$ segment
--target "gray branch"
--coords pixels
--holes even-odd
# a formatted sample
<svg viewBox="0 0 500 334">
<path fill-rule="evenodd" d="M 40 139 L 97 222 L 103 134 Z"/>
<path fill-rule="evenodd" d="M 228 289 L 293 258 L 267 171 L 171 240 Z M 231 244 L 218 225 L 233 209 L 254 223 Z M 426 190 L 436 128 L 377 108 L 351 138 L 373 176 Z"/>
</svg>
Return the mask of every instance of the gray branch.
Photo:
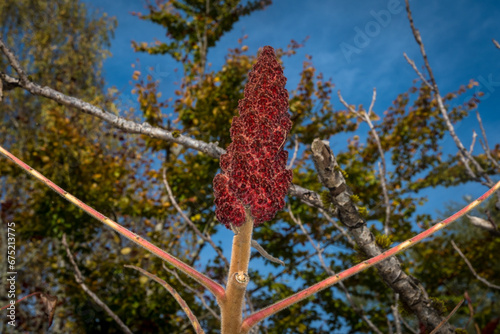
<svg viewBox="0 0 500 334">
<path fill-rule="evenodd" d="M 486 230 L 491 233 L 497 236 L 500 236 L 500 230 L 499 232 L 497 226 L 490 221 L 479 217 L 474 216 L 466 215 L 469 220 L 471 224 L 482 229 Z"/>
<path fill-rule="evenodd" d="M 449 117 L 446 109 L 431 67 L 424 46 L 420 33 L 415 27 L 409 3 L 409 0 L 405 0 L 409 23 L 414 37 L 419 47 L 430 81 L 425 83 L 431 88 L 434 93 L 436 100 L 438 104 L 438 108 L 442 116 L 448 130 L 459 151 L 459 158 L 464 165 L 469 175 L 472 179 L 477 179 L 476 175 L 469 166 L 469 161 L 475 167 L 479 175 L 484 179 L 481 183 L 489 187 L 493 186 L 494 182 L 492 180 L 472 155 L 466 149 L 456 133 L 455 129 Z M 415 71 L 416 67 L 417 66 L 412 65 Z M 423 78 L 422 74 L 418 75 Z M 417 74 L 420 73 L 417 69 Z M 405 56 L 408 61 L 409 58 Z"/>
<path fill-rule="evenodd" d="M 100 298 L 89 289 L 83 281 L 83 277 L 76 263 L 67 243 L 65 234 L 63 234 L 62 243 L 65 248 L 68 257 L 73 267 L 74 271 L 74 276 L 76 281 L 80 286 L 84 292 L 88 294 L 92 300 L 104 310 L 118 325 L 124 333 L 132 334 L 132 332 L 123 322 L 104 302 L 100 300 Z"/>
<path fill-rule="evenodd" d="M 210 235 L 206 235 L 200 231 L 187 215 L 181 209 L 176 200 L 168 183 L 166 175 L 166 169 L 163 169 L 163 179 L 164 185 L 166 189 L 171 202 L 181 216 L 190 227 L 195 233 L 199 237 L 205 242 L 209 243 L 223 261 L 225 263 L 226 269 L 229 269 L 229 263 L 227 259 L 223 254 L 221 249 L 215 245 Z"/>
<path fill-rule="evenodd" d="M 500 286 L 491 283 L 482 277 L 477 274 L 477 273 L 470 262 L 463 253 L 453 240 L 452 239 L 451 243 L 456 252 L 460 255 L 467 265 L 472 274 L 480 281 L 489 287 L 493 289 L 495 289 L 500 290 Z"/>
<path fill-rule="evenodd" d="M 349 228 L 359 248 L 370 258 L 382 254 L 381 250 L 377 245 L 373 235 L 366 225 L 366 221 L 359 213 L 357 208 L 351 200 L 352 192 L 347 185 L 341 172 L 334 167 L 338 166 L 333 154 L 328 145 L 319 139 L 315 139 L 311 147 L 313 155 L 313 160 L 321 182 L 330 192 L 333 203 L 338 209 L 340 222 Z M 403 303 L 409 307 L 427 329 L 432 329 L 437 327 L 443 319 L 439 312 L 431 306 L 431 302 L 426 296 L 425 290 L 418 281 L 401 270 L 401 265 L 397 257 L 393 256 L 375 266 L 384 281 L 394 292 L 398 293 Z M 440 328 L 439 333 L 454 333 L 454 327 L 446 323 Z"/>
<path fill-rule="evenodd" d="M 283 266 L 285 266 L 285 263 L 281 260 L 278 258 L 274 257 L 267 252 L 258 242 L 253 239 L 251 241 L 251 246 L 259 252 L 263 257 L 267 259 L 271 262 L 273 262 Z"/>
</svg>

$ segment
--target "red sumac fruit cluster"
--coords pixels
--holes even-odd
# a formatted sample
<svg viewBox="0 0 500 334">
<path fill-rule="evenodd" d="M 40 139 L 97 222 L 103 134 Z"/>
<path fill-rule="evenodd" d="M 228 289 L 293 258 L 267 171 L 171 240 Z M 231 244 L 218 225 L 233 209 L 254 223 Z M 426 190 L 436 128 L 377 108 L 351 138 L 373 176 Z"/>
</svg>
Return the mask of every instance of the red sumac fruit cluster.
<svg viewBox="0 0 500 334">
<path fill-rule="evenodd" d="M 285 168 L 289 153 L 283 149 L 286 138 L 292 125 L 288 111 L 288 93 L 285 88 L 286 80 L 282 69 L 275 56 L 273 48 L 265 45 L 249 75 L 249 79 L 244 91 L 244 99 L 240 100 L 238 107 L 240 116 L 234 116 L 230 132 L 232 142 L 227 149 L 227 153 L 221 156 L 220 161 L 222 173 L 215 176 L 213 183 L 214 189 L 217 219 L 229 228 L 231 223 L 235 226 L 241 226 L 245 221 L 245 208 L 249 209 L 255 225 L 273 219 L 278 211 L 285 206 L 284 198 L 292 181 L 292 171 Z"/>
</svg>

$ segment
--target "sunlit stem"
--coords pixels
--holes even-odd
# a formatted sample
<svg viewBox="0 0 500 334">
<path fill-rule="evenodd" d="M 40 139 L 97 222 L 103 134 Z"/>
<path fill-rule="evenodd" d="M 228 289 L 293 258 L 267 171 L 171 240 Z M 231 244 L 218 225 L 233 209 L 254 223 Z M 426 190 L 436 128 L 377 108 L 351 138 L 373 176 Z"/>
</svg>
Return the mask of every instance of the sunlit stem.
<svg viewBox="0 0 500 334">
<path fill-rule="evenodd" d="M 225 293 L 224 288 L 214 281 L 205 275 L 154 245 L 138 235 L 130 231 L 97 211 L 84 203 L 55 184 L 37 171 L 26 164 L 1 146 L 0 147 L 0 152 L 11 160 L 27 172 L 43 182 L 53 190 L 64 198 L 83 210 L 87 213 L 123 236 L 144 248 L 175 267 L 198 282 L 214 294 L 218 301 L 224 299 Z"/>
<path fill-rule="evenodd" d="M 238 234 L 234 235 L 233 242 L 231 260 L 226 291 L 226 297 L 220 305 L 221 308 L 222 334 L 229 334 L 238 333 L 242 323 L 242 315 L 246 288 L 249 282 L 248 267 L 250 258 L 252 234 L 254 222 L 248 209 L 246 210 L 246 221 L 239 229 Z"/>
<path fill-rule="evenodd" d="M 409 248 L 438 231 L 449 225 L 465 214 L 473 209 L 494 193 L 500 188 L 500 181 L 493 186 L 493 187 L 480 197 L 456 213 L 425 231 L 410 239 L 409 239 L 377 256 L 363 262 L 340 273 L 330 277 L 285 299 L 252 314 L 244 320 L 241 327 L 240 334 L 247 334 L 251 328 L 261 321 L 294 304 L 349 277 L 365 270 L 380 262 Z"/>
</svg>

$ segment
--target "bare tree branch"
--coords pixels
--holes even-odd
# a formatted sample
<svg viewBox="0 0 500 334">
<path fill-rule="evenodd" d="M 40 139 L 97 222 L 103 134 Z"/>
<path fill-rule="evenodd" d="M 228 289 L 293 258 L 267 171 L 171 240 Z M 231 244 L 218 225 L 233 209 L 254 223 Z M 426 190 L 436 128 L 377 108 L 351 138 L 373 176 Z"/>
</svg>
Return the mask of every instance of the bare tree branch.
<svg viewBox="0 0 500 334">
<path fill-rule="evenodd" d="M 500 286 L 491 283 L 482 277 L 477 274 L 477 273 L 470 262 L 463 253 L 453 240 L 451 240 L 451 243 L 456 252 L 460 255 L 465 262 L 472 273 L 477 279 L 489 287 L 493 289 L 495 289 L 500 290 Z"/>
<path fill-rule="evenodd" d="M 399 318 L 403 324 L 411 333 L 415 334 L 419 334 L 419 330 L 417 329 L 412 328 L 404 319 L 404 318 L 400 316 L 400 318 Z"/>
<path fill-rule="evenodd" d="M 404 56 L 407 61 L 412 67 L 416 73 L 420 78 L 425 85 L 432 89 L 433 88 L 432 86 L 427 80 L 424 76 L 418 69 L 414 61 L 409 58 L 406 53 L 403 53 Z"/>
<path fill-rule="evenodd" d="M 500 43 L 494 39 L 492 39 L 492 41 L 497 48 L 500 49 Z"/>
<path fill-rule="evenodd" d="M 178 293 L 174 288 L 165 281 L 152 274 L 141 268 L 135 266 L 129 265 L 125 265 L 125 267 L 133 269 L 139 272 L 160 284 L 165 287 L 166 290 L 171 294 L 181 307 L 188 317 L 194 329 L 197 334 L 206 334 L 201 327 L 198 320 L 182 297 Z"/>
<path fill-rule="evenodd" d="M 386 320 L 388 329 L 388 333 L 391 334 L 393 334 L 393 331 L 390 319 L 389 318 L 386 313 Z"/>
<path fill-rule="evenodd" d="M 477 133 L 473 130 L 472 140 L 469 150 L 469 154 L 472 154 L 475 144 L 477 136 Z"/>
<path fill-rule="evenodd" d="M 394 296 L 395 296 L 395 300 L 394 305 L 391 306 L 391 310 L 392 310 L 397 334 L 402 334 L 401 324 L 400 319 L 400 317 L 398 309 L 399 294 L 395 293 Z"/>
<path fill-rule="evenodd" d="M 477 109 L 476 111 L 476 117 L 480 126 L 481 132 L 484 142 L 483 149 L 485 152 L 488 158 L 493 164 L 497 169 L 500 169 L 500 165 L 497 161 L 497 160 L 492 157 L 486 134 L 479 111 Z"/>
<path fill-rule="evenodd" d="M 162 263 L 162 266 L 164 270 L 165 270 L 175 277 L 179 282 L 183 286 L 190 291 L 195 294 L 200 300 L 203 305 L 214 317 L 220 321 L 220 315 L 211 308 L 206 301 L 205 298 L 202 293 L 192 287 L 188 284 L 184 282 L 175 269 L 170 269 L 164 264 L 166 263 Z"/>
<path fill-rule="evenodd" d="M 210 244 L 215 251 L 218 255 L 224 262 L 227 270 L 229 268 L 229 262 L 222 252 L 215 244 L 210 236 L 205 234 L 201 232 L 191 220 L 182 210 L 178 204 L 174 197 L 171 189 L 168 183 L 166 175 L 166 169 L 163 169 L 163 179 L 164 185 L 166 189 L 171 202 L 181 216 L 190 227 L 195 233 L 197 235 L 204 241 Z"/>
<path fill-rule="evenodd" d="M 424 63 L 430 78 L 430 85 L 435 95 L 439 109 L 447 127 L 459 151 L 459 156 L 467 171 L 471 178 L 477 179 L 476 174 L 469 168 L 469 161 L 473 164 L 477 171 L 482 177 L 485 180 L 480 182 L 490 188 L 494 183 L 493 181 L 476 160 L 466 149 L 456 134 L 454 127 L 450 120 L 442 99 L 440 92 L 427 56 L 421 36 L 414 24 L 412 14 L 410 9 L 409 0 L 405 0 L 406 4 L 406 9 L 411 29 L 415 39 L 420 48 Z"/>
<path fill-rule="evenodd" d="M 324 209 L 320 208 L 319 210 L 328 221 L 330 223 L 338 229 L 342 235 L 343 236 L 344 236 L 349 243 L 350 245 L 354 247 L 356 244 L 355 242 L 346 230 L 346 229 L 339 225 L 336 221 L 332 219 Z"/>
<path fill-rule="evenodd" d="M 281 260 L 278 258 L 274 257 L 267 252 L 258 242 L 253 239 L 251 241 L 251 246 L 255 249 L 265 258 L 272 262 L 276 263 L 280 265 L 285 266 L 285 263 Z"/>
<path fill-rule="evenodd" d="M 83 281 L 83 277 L 79 269 L 69 248 L 68 244 L 66 240 L 66 234 L 63 234 L 62 239 L 62 243 L 65 248 L 68 257 L 73 267 L 75 280 L 80 286 L 84 292 L 88 294 L 92 300 L 104 310 L 118 325 L 124 333 L 132 334 L 132 332 L 114 312 L 103 302 L 102 302 L 100 298 L 89 289 Z"/>
<path fill-rule="evenodd" d="M 483 229 L 486 230 L 495 235 L 500 236 L 500 232 L 498 231 L 497 226 L 490 221 L 482 218 L 468 215 L 466 215 L 472 225 Z"/>
<path fill-rule="evenodd" d="M 8 60 L 10 64 L 18 74 L 20 78 L 21 83 L 25 83 L 29 82 L 28 77 L 22 68 L 17 58 L 11 50 L 7 48 L 2 39 L 0 37 L 0 50 L 4 53 Z"/>
<path fill-rule="evenodd" d="M 373 138 L 374 138 L 381 160 L 381 166 L 379 165 L 379 172 L 381 179 L 381 184 L 384 198 L 386 215 L 385 214 L 384 228 L 384 232 L 386 235 L 390 235 L 389 225 L 391 212 L 390 203 L 387 187 L 386 176 L 387 167 L 386 166 L 385 153 L 382 147 L 381 141 L 375 128 L 371 121 L 370 116 L 373 112 L 373 107 L 376 100 L 376 90 L 374 87 L 371 103 L 368 112 L 362 110 L 361 114 L 356 111 L 352 106 L 348 105 L 341 95 L 340 90 L 338 92 L 339 99 L 344 106 L 353 113 L 364 119 L 369 126 Z"/>
<path fill-rule="evenodd" d="M 299 144 L 297 136 L 294 137 L 294 142 L 295 146 L 294 148 L 294 152 L 290 161 L 289 165 L 287 167 L 288 169 L 292 169 L 295 159 L 296 159 L 299 147 Z M 1 95 L 0 97 L 0 102 L 1 100 Z"/>
<path fill-rule="evenodd" d="M 348 227 L 358 246 L 368 257 L 373 257 L 382 254 L 382 252 L 375 242 L 375 238 L 369 229 L 367 228 L 365 219 L 360 215 L 357 208 L 351 200 L 352 192 L 347 185 L 342 173 L 338 169 L 338 165 L 333 154 L 328 145 L 319 139 L 315 139 L 311 147 L 313 154 L 313 160 L 321 182 L 329 190 L 334 204 L 339 210 L 339 218 L 342 224 Z M 442 318 L 438 311 L 432 307 L 430 301 L 426 297 L 424 291 L 424 287 L 419 284 L 418 281 L 401 270 L 401 265 L 398 259 L 394 255 L 385 261 L 377 264 L 376 266 L 380 275 L 387 285 L 395 292 L 399 294 L 402 302 L 410 308 L 426 328 L 436 328 L 442 320 Z M 446 323 L 439 333 L 454 333 L 454 328 L 450 325 Z"/>
<path fill-rule="evenodd" d="M 434 334 L 438 333 L 439 329 L 446 324 L 449 320 L 457 311 L 463 303 L 465 300 L 464 298 L 462 301 L 458 303 L 455 307 L 445 319 L 429 334 Z"/>
</svg>

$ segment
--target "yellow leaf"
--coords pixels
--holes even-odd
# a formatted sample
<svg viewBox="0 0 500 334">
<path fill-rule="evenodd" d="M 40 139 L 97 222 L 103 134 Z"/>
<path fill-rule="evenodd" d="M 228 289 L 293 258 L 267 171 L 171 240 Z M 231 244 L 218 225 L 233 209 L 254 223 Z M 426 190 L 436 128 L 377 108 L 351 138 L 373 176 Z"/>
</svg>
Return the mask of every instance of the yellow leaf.
<svg viewBox="0 0 500 334">
<path fill-rule="evenodd" d="M 142 276 L 139 278 L 139 282 L 142 284 L 146 284 L 148 282 L 148 278 L 146 276 Z"/>
<path fill-rule="evenodd" d="M 126 247 L 125 249 L 124 247 L 121 251 L 122 256 L 123 255 L 127 255 L 131 252 L 131 248 L 130 247 Z"/>
</svg>

